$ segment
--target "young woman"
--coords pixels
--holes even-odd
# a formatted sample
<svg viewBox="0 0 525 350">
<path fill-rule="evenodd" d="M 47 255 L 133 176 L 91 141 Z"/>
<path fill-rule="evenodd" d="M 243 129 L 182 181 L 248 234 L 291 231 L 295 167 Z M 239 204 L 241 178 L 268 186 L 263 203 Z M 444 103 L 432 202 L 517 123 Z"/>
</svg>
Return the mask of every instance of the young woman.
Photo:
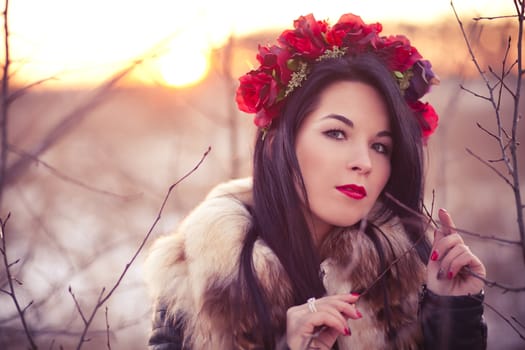
<svg viewBox="0 0 525 350">
<path fill-rule="evenodd" d="M 426 236 L 430 223 L 423 214 L 423 167 L 422 148 L 437 124 L 437 116 L 430 105 L 419 101 L 436 79 L 430 66 L 404 36 L 380 37 L 381 24 L 366 25 L 358 16 L 346 14 L 333 26 L 310 15 L 296 19 L 293 30 L 283 31 L 277 45 L 259 48 L 260 67 L 241 77 L 237 97 L 239 109 L 256 114 L 255 123 L 259 128 L 254 151 L 253 176 L 219 185 L 185 219 L 174 234 L 159 238 L 152 247 L 145 264 L 146 279 L 155 303 L 155 320 L 149 345 L 154 349 L 481 349 L 486 348 L 486 328 L 482 316 L 484 266 L 455 231 L 449 213 L 439 210 L 440 228 L 435 230 L 431 240 Z"/>
</svg>

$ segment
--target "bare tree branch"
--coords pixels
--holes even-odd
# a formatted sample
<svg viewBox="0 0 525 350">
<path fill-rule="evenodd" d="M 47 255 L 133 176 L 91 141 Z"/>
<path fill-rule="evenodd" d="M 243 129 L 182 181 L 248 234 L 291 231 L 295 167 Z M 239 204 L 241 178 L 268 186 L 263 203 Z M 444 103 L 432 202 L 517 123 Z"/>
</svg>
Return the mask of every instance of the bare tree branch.
<svg viewBox="0 0 525 350">
<path fill-rule="evenodd" d="M 110 92 L 116 83 L 133 69 L 137 63 L 135 63 L 117 74 L 95 91 L 94 96 L 90 98 L 87 102 L 79 106 L 68 114 L 57 124 L 53 128 L 30 153 L 35 157 L 39 157 L 43 153 L 52 146 L 92 111 L 98 107 L 111 96 Z M 15 181 L 20 175 L 29 165 L 34 159 L 27 157 L 23 157 L 9 167 L 6 171 L 5 184 L 9 184 Z"/>
<path fill-rule="evenodd" d="M 2 203 L 7 165 L 8 128 L 9 122 L 8 116 L 9 106 L 9 75 L 10 59 L 8 13 L 9 5 L 9 0 L 6 0 L 2 16 L 3 14 L 4 27 L 3 25 L 4 33 L 4 63 L 2 73 L 2 77 L 0 121 L 0 168 L 0 204 Z"/>
<path fill-rule="evenodd" d="M 469 89 L 462 85 L 460 85 L 460 88 L 465 91 L 471 94 L 476 97 L 489 101 L 491 101 L 491 98 L 489 97 L 484 96 Z"/>
<path fill-rule="evenodd" d="M 2 248 L 3 263 L 5 267 L 9 289 L 6 294 L 10 296 L 15 306 L 24 329 L 25 334 L 31 348 L 32 349 L 37 349 L 36 343 L 35 343 L 25 316 L 25 312 L 31 304 L 30 302 L 26 307 L 22 308 L 17 298 L 16 292 L 13 283 L 14 278 L 11 273 L 10 266 L 12 265 L 8 262 L 6 238 L 6 226 L 8 221 L 10 217 L 9 213 L 5 219 L 0 219 L 0 237 Z"/>
<path fill-rule="evenodd" d="M 479 128 L 487 134 L 492 137 L 496 139 L 496 140 L 498 139 L 498 135 L 495 134 L 491 132 L 480 124 L 478 121 L 476 124 L 478 128 Z"/>
<path fill-rule="evenodd" d="M 104 293 L 106 288 L 103 288 L 99 296 L 90 316 L 87 320 L 79 341 L 77 345 L 77 350 L 81 348 L 86 339 L 86 335 L 91 324 L 98 310 L 108 301 L 120 284 L 127 272 L 142 250 L 152 233 L 157 224 L 160 220 L 167 202 L 174 188 L 198 169 L 211 150 L 211 147 L 208 147 L 199 162 L 193 168 L 177 181 L 169 187 L 159 210 L 156 218 L 145 236 L 129 262 L 126 265 L 123 271 L 113 286 L 105 296 Z"/>
<path fill-rule="evenodd" d="M 517 142 L 512 142 L 509 147 L 510 148 L 511 158 L 515 170 L 512 174 L 513 178 L 514 197 L 515 199 L 518 227 L 523 246 L 522 247 L 523 257 L 525 262 L 525 221 L 523 213 L 523 200 L 521 195 L 520 178 L 518 172 L 518 157 Z M 524 24 L 525 2 L 523 1 L 519 2 L 515 0 L 515 4 L 519 19 L 518 24 L 517 55 L 517 68 L 518 72 L 523 72 L 523 34 Z M 514 100 L 514 110 L 512 120 L 512 135 L 511 139 L 517 141 L 518 135 L 518 122 L 520 118 L 520 98 L 523 74 L 518 74 L 516 84 Z"/>
<path fill-rule="evenodd" d="M 466 151 L 472 156 L 484 164 L 492 170 L 501 178 L 513 189 L 513 184 L 497 169 L 488 162 L 483 159 L 468 148 L 466 148 Z"/>
<path fill-rule="evenodd" d="M 15 148 L 13 145 L 9 145 L 9 151 L 21 156 L 30 159 L 39 165 L 41 165 L 50 171 L 54 175 L 62 180 L 93 192 L 114 197 L 127 201 L 127 200 L 131 200 L 141 196 L 141 193 L 126 195 L 114 193 L 106 190 L 102 190 L 86 184 L 69 176 L 64 174 L 60 171 L 54 167 L 43 161 L 39 158 L 31 154 Z"/>
<path fill-rule="evenodd" d="M 521 339 L 525 340 L 525 335 L 521 333 L 513 323 L 498 310 L 496 308 L 484 301 L 483 304 L 493 311 L 494 312 L 502 319 L 519 335 Z M 513 319 L 515 319 L 514 316 Z"/>
<path fill-rule="evenodd" d="M 159 51 L 163 49 L 167 41 L 171 39 L 171 35 L 156 45 L 148 52 L 139 58 L 134 60 L 126 67 L 119 72 L 115 74 L 99 87 L 93 91 L 93 95 L 83 104 L 80 105 L 61 119 L 43 138 L 30 152 L 34 157 L 38 157 L 56 143 L 91 112 L 102 105 L 111 95 L 110 93 L 115 85 L 123 78 L 144 62 L 149 59 L 157 56 Z M 33 160 L 27 157 L 23 157 L 6 169 L 4 179 L 4 184 L 10 184 L 15 181 L 25 170 Z"/>
<path fill-rule="evenodd" d="M 474 64 L 480 76 L 484 81 L 486 86 L 489 93 L 488 97 L 481 95 L 463 87 L 461 87 L 475 96 L 487 101 L 492 105 L 494 111 L 495 111 L 497 126 L 498 133 L 501 133 L 502 125 L 500 113 L 494 97 L 494 89 L 491 85 L 485 73 L 481 67 L 477 59 L 470 42 L 465 31 L 463 24 L 456 11 L 453 1 L 450 3 L 466 44 L 472 61 Z M 515 168 L 515 164 L 508 158 L 507 154 L 503 150 L 503 158 L 505 159 L 505 163 L 508 169 L 509 173 L 512 173 Z M 501 136 L 498 140 L 499 147 L 502 151 L 504 147 Z"/>
<path fill-rule="evenodd" d="M 483 17 L 485 16 L 478 17 L 474 17 L 473 19 L 474 21 L 485 20 L 506 19 L 504 18 L 516 18 L 519 16 L 517 15 L 503 15 L 499 16 L 495 16 Z"/>
<path fill-rule="evenodd" d="M 111 350 L 110 339 L 110 327 L 108 317 L 108 308 L 106 305 L 105 310 L 105 315 L 106 329 L 107 347 L 110 350 Z"/>
<path fill-rule="evenodd" d="M 14 102 L 17 99 L 21 97 L 26 93 L 32 88 L 36 86 L 41 85 L 46 82 L 52 80 L 56 80 L 56 78 L 54 77 L 49 77 L 51 78 L 46 78 L 38 80 L 27 85 L 17 90 L 10 94 L 7 100 L 9 104 Z"/>
<path fill-rule="evenodd" d="M 464 269 L 468 271 L 473 276 L 478 279 L 482 281 L 489 287 L 495 287 L 499 288 L 503 290 L 503 293 L 512 292 L 524 292 L 525 290 L 525 286 L 523 287 L 514 287 L 506 286 L 494 281 L 489 280 L 479 275 L 472 271 L 469 267 L 465 267 Z"/>
<path fill-rule="evenodd" d="M 88 322 L 77 299 L 75 295 L 72 290 L 72 288 L 70 285 L 68 288 L 68 291 L 72 297 L 74 301 L 76 308 L 84 323 L 85 326 L 86 324 L 87 326 Z"/>
</svg>

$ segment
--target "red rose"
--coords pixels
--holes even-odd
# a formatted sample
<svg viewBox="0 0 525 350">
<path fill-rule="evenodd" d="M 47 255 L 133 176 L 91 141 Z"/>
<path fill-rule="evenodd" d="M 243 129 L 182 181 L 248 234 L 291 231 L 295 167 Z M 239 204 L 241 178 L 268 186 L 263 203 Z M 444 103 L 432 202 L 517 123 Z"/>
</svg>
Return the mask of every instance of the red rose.
<svg viewBox="0 0 525 350">
<path fill-rule="evenodd" d="M 272 76 L 258 70 L 256 71 L 252 71 L 239 78 L 240 84 L 236 93 L 236 101 L 239 109 L 244 112 L 249 113 L 257 113 L 262 107 L 275 103 L 277 97 L 278 89 L 275 81 Z"/>
<path fill-rule="evenodd" d="M 438 116 L 431 104 L 427 102 L 424 103 L 418 100 L 419 101 L 412 101 L 407 103 L 413 111 L 417 118 L 419 122 L 420 126 L 422 130 L 423 139 L 425 140 L 434 132 L 438 125 Z"/>
<path fill-rule="evenodd" d="M 411 46 L 409 41 L 404 35 L 397 35 L 395 36 L 383 37 L 378 43 L 378 53 L 385 61 L 388 65 L 390 70 L 404 72 L 415 64 L 418 60 L 423 59 L 415 47 Z"/>
<path fill-rule="evenodd" d="M 256 57 L 260 64 L 260 70 L 267 71 L 271 75 L 279 78 L 281 83 L 289 81 L 292 72 L 287 68 L 287 62 L 290 58 L 290 52 L 276 45 L 269 46 L 271 47 L 263 46 L 259 46 L 259 52 Z"/>
<path fill-rule="evenodd" d="M 257 112 L 254 119 L 254 123 L 257 127 L 262 128 L 268 127 L 273 119 L 276 117 L 280 109 L 280 103 L 276 103 L 278 104 L 272 106 L 271 108 L 267 109 L 264 108 Z"/>
<path fill-rule="evenodd" d="M 296 53 L 308 59 L 314 59 L 320 56 L 327 49 L 327 44 L 324 38 L 324 34 L 328 29 L 328 24 L 324 21 L 316 21 L 312 14 L 300 17 L 294 21 L 295 30 L 285 30 L 278 39 L 279 42 L 286 47 L 290 48 L 292 56 Z"/>
<path fill-rule="evenodd" d="M 344 14 L 327 34 L 327 41 L 331 44 L 339 47 L 344 46 L 350 48 L 352 53 L 357 53 L 365 50 L 369 44 L 374 48 L 378 39 L 379 39 L 378 35 L 382 30 L 382 26 L 378 23 L 367 25 L 362 21 L 361 17 L 351 14 Z"/>
</svg>

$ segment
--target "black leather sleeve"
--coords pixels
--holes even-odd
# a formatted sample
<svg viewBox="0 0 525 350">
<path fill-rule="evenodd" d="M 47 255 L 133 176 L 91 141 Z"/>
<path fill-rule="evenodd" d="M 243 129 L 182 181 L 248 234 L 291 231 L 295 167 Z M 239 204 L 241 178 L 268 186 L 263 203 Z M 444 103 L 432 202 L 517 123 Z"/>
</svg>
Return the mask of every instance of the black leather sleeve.
<svg viewBox="0 0 525 350">
<path fill-rule="evenodd" d="M 176 320 L 171 320 L 166 317 L 166 308 L 160 305 L 156 307 L 153 317 L 152 328 L 149 339 L 148 345 L 150 350 L 189 350 L 185 347 L 183 347 L 183 336 L 182 325 L 183 319 L 182 315 L 177 315 Z"/>
<path fill-rule="evenodd" d="M 468 296 L 440 296 L 433 293 L 424 286 L 420 296 L 420 305 L 419 316 L 423 331 L 425 350 L 467 350 L 471 349 L 480 350 L 486 349 L 487 345 L 487 327 L 483 317 L 483 294 Z"/>
</svg>

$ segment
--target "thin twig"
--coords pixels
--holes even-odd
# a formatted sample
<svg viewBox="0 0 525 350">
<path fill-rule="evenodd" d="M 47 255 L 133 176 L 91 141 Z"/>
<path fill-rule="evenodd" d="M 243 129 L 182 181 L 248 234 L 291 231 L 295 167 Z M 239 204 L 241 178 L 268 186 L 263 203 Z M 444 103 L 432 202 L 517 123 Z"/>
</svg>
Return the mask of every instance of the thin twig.
<svg viewBox="0 0 525 350">
<path fill-rule="evenodd" d="M 72 297 L 74 301 L 76 308 L 82 319 L 85 325 L 87 324 L 87 320 L 76 297 L 72 290 L 72 288 L 70 285 L 68 288 L 68 291 Z"/>
<path fill-rule="evenodd" d="M 134 199 L 142 195 L 141 193 L 126 195 L 114 193 L 106 190 L 99 189 L 84 183 L 63 173 L 54 167 L 43 161 L 39 158 L 27 152 L 18 149 L 12 145 L 9 145 L 9 151 L 10 151 L 23 157 L 31 158 L 36 164 L 41 165 L 50 171 L 54 175 L 60 179 L 67 182 L 75 185 L 90 191 L 101 194 L 118 198 L 126 201 Z"/>
<path fill-rule="evenodd" d="M 470 155 L 474 157 L 482 163 L 484 164 L 492 170 L 502 179 L 514 190 L 514 186 L 510 181 L 510 180 L 505 177 L 501 172 L 489 163 L 476 154 L 468 148 L 466 148 L 466 150 Z"/>
<path fill-rule="evenodd" d="M 520 292 L 525 290 L 525 287 L 516 288 L 514 287 L 507 287 L 496 282 L 490 281 L 479 275 L 475 273 L 467 266 L 461 269 L 468 273 L 474 277 L 480 279 L 489 287 L 497 287 L 504 290 L 504 292 L 508 291 L 509 292 Z M 510 325 L 517 334 L 523 339 L 525 339 L 522 333 L 511 323 L 509 319 L 500 312 L 484 301 L 484 304 L 494 311 L 497 315 Z M 391 195 L 386 193 L 387 197 L 400 205 L 407 210 L 414 213 L 416 216 L 418 213 L 407 207 Z M 449 227 L 450 228 L 457 230 L 457 228 Z M 413 249 L 413 246 L 408 249 L 409 250 Z"/>
<path fill-rule="evenodd" d="M 501 15 L 499 16 L 491 16 L 486 17 L 484 16 L 471 18 L 475 21 L 484 20 L 486 20 L 505 19 L 506 18 L 516 18 L 519 16 L 517 15 Z"/>
<path fill-rule="evenodd" d="M 496 139 L 497 140 L 498 138 L 499 137 L 487 129 L 478 122 L 476 122 L 477 127 L 479 128 L 487 134 L 492 137 Z"/>
<path fill-rule="evenodd" d="M 10 104 L 9 101 L 9 77 L 10 61 L 9 32 L 8 18 L 9 0 L 6 0 L 2 16 L 3 14 L 4 30 L 4 61 L 2 73 L 1 94 L 0 119 L 0 199 L 0 204 L 2 203 L 7 171 L 7 147 L 8 143 L 9 109 Z"/>
<path fill-rule="evenodd" d="M 491 98 L 489 97 L 484 96 L 469 89 L 462 85 L 460 85 L 460 88 L 465 91 L 476 97 L 489 101 L 491 101 Z"/>
<path fill-rule="evenodd" d="M 128 66 L 117 72 L 93 91 L 93 95 L 84 103 L 79 105 L 73 110 L 64 116 L 38 143 L 30 152 L 36 158 L 53 146 L 74 127 L 91 112 L 102 105 L 111 95 L 110 93 L 116 84 L 130 73 L 137 67 L 152 58 L 157 57 L 160 51 L 165 49 L 166 44 L 171 40 L 175 34 L 169 36 L 156 45 L 145 54 L 142 55 L 138 58 L 131 61 Z M 31 159 L 23 157 L 12 164 L 5 170 L 4 185 L 16 181 L 31 163 Z"/>
<path fill-rule="evenodd" d="M 516 83 L 514 102 L 514 108 L 512 120 L 512 135 L 511 140 L 513 141 L 510 145 L 511 160 L 515 170 L 512 174 L 513 182 L 514 196 L 517 220 L 520 237 L 522 241 L 522 255 L 525 262 L 525 221 L 524 214 L 522 209 L 523 201 L 521 193 L 520 178 L 519 174 L 517 142 L 518 138 L 518 123 L 520 119 L 520 98 L 523 74 L 519 73 L 523 71 L 523 38 L 525 6 L 525 1 L 515 1 L 514 2 L 518 16 L 518 28 L 517 51 L 517 69 L 518 73 Z"/>
<path fill-rule="evenodd" d="M 102 300 L 102 303 L 104 303 L 109 299 L 124 277 L 128 270 L 142 250 L 153 231 L 157 224 L 160 220 L 166 204 L 172 191 L 177 185 L 183 181 L 198 169 L 205 159 L 211 150 L 211 147 L 208 147 L 199 162 L 192 169 L 176 182 L 170 186 L 160 208 L 157 216 L 146 235 L 131 259 L 127 264 L 123 272 L 122 272 L 114 286 Z"/>
<path fill-rule="evenodd" d="M 484 301 L 482 303 L 494 312 L 510 326 L 524 341 L 525 339 L 525 335 L 521 333 L 513 323 L 499 311 L 496 308 Z M 472 296 L 471 297 L 477 300 L 480 300 Z"/>
<path fill-rule="evenodd" d="M 489 280 L 479 275 L 474 272 L 467 266 L 463 268 L 467 271 L 469 271 L 472 276 L 482 281 L 489 287 L 496 287 L 502 289 L 504 294 L 508 292 L 524 292 L 525 290 L 525 286 L 523 287 L 512 287 L 506 286 L 494 281 Z"/>
<path fill-rule="evenodd" d="M 105 309 L 105 313 L 106 329 L 107 347 L 110 350 L 111 350 L 110 339 L 110 327 L 108 317 L 108 308 L 106 305 Z"/>
<path fill-rule="evenodd" d="M 7 100 L 9 104 L 13 102 L 17 99 L 21 97 L 31 89 L 48 81 L 52 80 L 56 80 L 56 78 L 54 77 L 48 77 L 50 78 L 46 78 L 38 80 L 27 85 L 15 91 L 9 95 Z"/>
<path fill-rule="evenodd" d="M 461 88 L 468 92 L 469 92 L 475 96 L 482 99 L 487 101 L 491 104 L 496 116 L 496 119 L 498 134 L 500 134 L 503 128 L 502 125 L 501 116 L 497 105 L 494 98 L 494 88 L 491 86 L 486 74 L 481 67 L 475 55 L 471 44 L 468 38 L 466 33 L 462 22 L 458 15 L 452 0 L 450 3 L 466 44 L 472 61 L 474 64 L 480 76 L 484 81 L 486 86 L 489 93 L 489 97 L 484 96 L 463 87 Z M 506 154 L 503 150 L 504 147 L 501 135 L 497 139 L 499 146 L 500 150 L 502 150 L 502 155 L 505 160 L 505 164 L 507 167 L 509 173 L 513 173 L 516 164 L 509 159 Z"/>
<path fill-rule="evenodd" d="M 476 57 L 469 41 L 466 34 L 463 24 L 456 11 L 456 10 L 452 0 L 450 3 L 461 31 L 469 52 L 471 59 L 475 65 L 480 75 L 488 86 L 490 86 L 488 80 L 485 75 Z"/>
<path fill-rule="evenodd" d="M 517 319 L 515 316 L 510 317 L 520 326 L 525 329 L 525 325 L 518 320 Z"/>
<path fill-rule="evenodd" d="M 78 342 L 77 349 L 80 349 L 84 342 L 86 342 L 90 340 L 89 338 L 86 338 L 88 331 L 89 328 L 96 314 L 96 313 L 101 306 L 100 302 L 102 299 L 106 289 L 107 288 L 103 287 L 99 294 L 98 299 L 97 297 L 97 302 L 89 318 L 89 319 L 86 320 L 84 328 L 80 337 L 79 344 Z"/>
<path fill-rule="evenodd" d="M 8 262 L 6 238 L 6 226 L 8 221 L 10 217 L 10 212 L 4 220 L 0 219 L 0 237 L 2 248 L 3 263 L 5 267 L 9 289 L 6 294 L 10 296 L 15 306 L 19 316 L 19 318 L 23 326 L 26 337 L 28 339 L 31 349 L 37 349 L 36 343 L 35 343 L 32 335 L 26 320 L 25 313 L 26 309 L 33 303 L 30 303 L 22 309 L 16 295 L 15 289 L 13 283 L 14 278 L 11 273 L 10 268 L 11 264 Z M 1 291 L 6 292 L 5 289 Z"/>
<path fill-rule="evenodd" d="M 168 200 L 174 188 L 197 170 L 203 162 L 211 150 L 211 147 L 208 147 L 199 162 L 188 172 L 177 181 L 169 187 L 155 219 L 147 233 L 132 257 L 125 267 L 115 283 L 108 293 L 104 295 L 105 291 L 104 287 L 101 292 L 89 318 L 86 323 L 76 349 L 79 350 L 86 340 L 85 337 L 92 322 L 97 312 L 108 300 L 119 286 L 121 282 L 127 273 L 127 272 L 138 256 L 147 242 L 157 224 L 160 220 Z"/>
</svg>

